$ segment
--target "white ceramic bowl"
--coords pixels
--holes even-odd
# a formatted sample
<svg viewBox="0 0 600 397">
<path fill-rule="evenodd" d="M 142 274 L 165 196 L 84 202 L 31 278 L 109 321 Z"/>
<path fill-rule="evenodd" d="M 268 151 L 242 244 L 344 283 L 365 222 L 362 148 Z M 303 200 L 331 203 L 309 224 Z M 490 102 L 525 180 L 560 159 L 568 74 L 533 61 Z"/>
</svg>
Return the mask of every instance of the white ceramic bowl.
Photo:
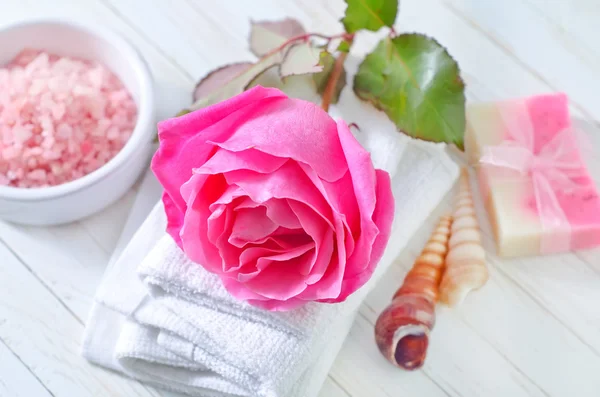
<svg viewBox="0 0 600 397">
<path fill-rule="evenodd" d="M 4 65 L 12 59 L 24 48 L 44 49 L 52 53 L 96 60 L 104 64 L 118 76 L 130 92 L 138 108 L 138 120 L 130 139 L 119 153 L 99 169 L 79 179 L 60 185 L 44 188 L 33 188 L 29 189 L 0 186 L 0 218 L 18 223 L 36 225 L 46 225 L 70 222 L 94 213 L 114 202 L 128 190 L 147 166 L 155 130 L 153 87 L 151 74 L 146 64 L 137 51 L 121 37 L 112 31 L 92 24 L 58 20 L 36 20 L 16 24 L 0 29 L 0 65 Z"/>
</svg>

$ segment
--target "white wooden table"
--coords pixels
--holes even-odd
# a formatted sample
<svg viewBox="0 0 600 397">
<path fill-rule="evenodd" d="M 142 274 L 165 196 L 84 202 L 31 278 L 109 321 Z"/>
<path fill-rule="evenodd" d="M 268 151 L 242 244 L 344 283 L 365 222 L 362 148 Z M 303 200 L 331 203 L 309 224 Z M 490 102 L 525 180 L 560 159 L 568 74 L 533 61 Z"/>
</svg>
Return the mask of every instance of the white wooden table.
<svg viewBox="0 0 600 397">
<path fill-rule="evenodd" d="M 522 260 L 502 261 L 489 254 L 491 278 L 488 284 L 457 310 L 440 309 L 426 364 L 421 371 L 409 373 L 394 369 L 381 358 L 373 342 L 373 322 L 399 284 L 430 230 L 428 223 L 365 303 L 320 395 L 324 397 L 419 396 L 600 396 L 600 250 Z M 114 396 L 169 396 L 89 364 L 79 356 L 80 339 L 96 287 L 118 238 L 135 194 L 135 188 L 110 208 L 87 219 L 69 225 L 47 228 L 17 226 L 0 222 L 0 396 L 57 397 Z M 470 100 L 489 100 L 563 90 L 571 96 L 573 113 L 594 129 L 600 119 L 600 5 L 597 0 L 403 0 L 397 26 L 398 31 L 418 31 L 430 34 L 447 46 L 462 68 Z M 187 104 L 194 82 L 211 69 L 222 64 L 251 58 L 246 42 L 250 19 L 272 19 L 290 16 L 297 18 L 310 30 L 333 34 L 342 31 L 339 21 L 345 7 L 341 0 L 0 0 L 0 24 L 37 16 L 63 16 L 104 23 L 125 35 L 146 57 L 158 82 L 161 117 L 168 117 Z M 594 140 L 596 156 L 590 160 L 596 176 L 600 170 L 598 133 Z M 357 44 L 371 47 L 377 41 L 376 35 L 366 34 Z M 488 225 L 483 222 L 486 248 L 493 252 Z"/>
</svg>

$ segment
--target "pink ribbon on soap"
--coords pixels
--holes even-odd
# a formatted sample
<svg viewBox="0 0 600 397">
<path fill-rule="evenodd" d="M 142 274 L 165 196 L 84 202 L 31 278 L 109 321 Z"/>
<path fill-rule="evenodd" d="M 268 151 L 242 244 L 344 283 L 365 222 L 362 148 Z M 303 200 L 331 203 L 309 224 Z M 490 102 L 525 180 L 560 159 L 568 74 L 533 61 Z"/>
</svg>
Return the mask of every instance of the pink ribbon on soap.
<svg viewBox="0 0 600 397">
<path fill-rule="evenodd" d="M 525 175 L 530 175 L 532 181 L 535 201 L 542 226 L 541 253 L 557 252 L 570 250 L 571 244 L 571 225 L 558 200 L 556 192 L 561 191 L 571 191 L 579 186 L 573 179 L 581 175 L 583 169 L 578 154 L 578 147 L 577 137 L 573 130 L 569 129 L 560 132 L 550 141 L 536 152 L 534 150 L 535 136 L 533 126 L 529 116 L 525 102 L 499 105 L 499 110 L 507 131 L 510 133 L 510 138 L 497 145 L 484 147 L 480 162 L 486 164 L 513 170 Z"/>
</svg>

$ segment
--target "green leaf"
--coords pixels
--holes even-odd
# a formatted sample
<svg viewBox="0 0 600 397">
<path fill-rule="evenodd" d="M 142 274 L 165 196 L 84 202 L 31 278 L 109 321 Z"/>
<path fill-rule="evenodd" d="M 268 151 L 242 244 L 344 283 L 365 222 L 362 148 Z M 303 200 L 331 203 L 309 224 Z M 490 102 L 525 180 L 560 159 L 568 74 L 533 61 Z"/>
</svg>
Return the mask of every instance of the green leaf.
<svg viewBox="0 0 600 397">
<path fill-rule="evenodd" d="M 252 21 L 249 39 L 249 43 L 250 49 L 257 57 L 261 57 L 265 55 L 270 51 L 285 43 L 290 38 L 299 36 L 306 33 L 299 21 L 291 18 L 274 21 Z"/>
<path fill-rule="evenodd" d="M 398 0 L 345 0 L 347 4 L 344 18 L 342 20 L 343 25 L 348 33 L 353 33 L 359 30 L 364 29 L 372 31 L 376 31 L 385 26 L 391 27 L 395 21 L 398 9 Z"/>
<path fill-rule="evenodd" d="M 320 62 L 323 66 L 323 71 L 312 75 L 313 80 L 316 85 L 317 90 L 320 95 L 323 95 L 329 79 L 330 74 L 333 70 L 336 58 L 332 54 L 326 51 L 321 52 Z M 346 73 L 343 68 L 334 90 L 334 94 L 331 101 L 334 104 L 338 102 L 340 94 L 346 83 Z"/>
<path fill-rule="evenodd" d="M 285 53 L 283 58 L 280 63 L 279 73 L 283 79 L 288 76 L 314 73 L 318 73 L 323 70 L 323 66 L 320 62 L 320 55 L 321 51 L 310 43 L 306 42 L 303 42 L 289 46 L 289 48 Z"/>
<path fill-rule="evenodd" d="M 419 34 L 405 34 L 392 38 L 384 38 L 378 45 L 363 61 L 354 79 L 354 92 L 362 99 L 370 102 L 376 107 L 384 111 L 401 132 L 416 138 L 429 141 L 453 143 L 462 149 L 465 125 L 465 106 L 464 83 L 460 76 L 460 71 L 456 62 L 440 44 L 433 39 Z"/>
<path fill-rule="evenodd" d="M 182 116 L 191 112 L 189 109 L 184 109 L 180 111 L 176 114 L 175 118 L 176 117 L 178 117 Z"/>
<path fill-rule="evenodd" d="M 337 48 L 338 53 L 339 52 L 343 52 L 348 53 L 350 50 L 350 44 L 348 41 L 344 40 L 342 41 L 341 41 Z"/>
<path fill-rule="evenodd" d="M 279 72 L 277 65 L 275 65 L 259 74 L 247 85 L 245 89 L 249 89 L 255 86 L 260 85 L 264 87 L 269 87 L 278 88 L 292 98 L 303 99 L 315 103 L 320 103 L 320 99 L 315 82 L 312 74 L 292 75 L 282 78 Z"/>
<path fill-rule="evenodd" d="M 210 72 L 196 84 L 193 95 L 193 101 L 196 101 L 209 95 L 214 91 L 220 88 L 228 82 L 239 76 L 244 72 L 250 69 L 254 65 L 250 62 L 240 62 L 222 66 Z"/>
<path fill-rule="evenodd" d="M 198 83 L 195 89 L 194 102 L 189 109 L 193 111 L 230 98 L 243 92 L 246 88 L 255 78 L 266 70 L 276 66 L 281 78 L 292 76 L 319 72 L 323 70 L 323 66 L 319 64 L 319 50 L 313 47 L 311 43 L 303 41 L 299 43 L 290 43 L 279 50 L 263 57 L 253 64 L 243 63 L 234 64 L 223 67 L 211 72 Z"/>
</svg>

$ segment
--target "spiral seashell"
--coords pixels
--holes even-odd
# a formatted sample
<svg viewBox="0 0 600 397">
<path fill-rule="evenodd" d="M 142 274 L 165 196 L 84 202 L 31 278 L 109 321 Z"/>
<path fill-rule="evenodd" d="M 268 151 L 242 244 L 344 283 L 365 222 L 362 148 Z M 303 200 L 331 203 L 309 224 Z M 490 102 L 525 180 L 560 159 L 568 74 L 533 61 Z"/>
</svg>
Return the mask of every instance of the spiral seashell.
<svg viewBox="0 0 600 397">
<path fill-rule="evenodd" d="M 429 334 L 435 323 L 435 304 L 438 298 L 438 288 L 444 267 L 444 261 L 447 251 L 451 220 L 450 216 L 444 216 L 440 221 L 423 250 L 406 276 L 403 283 L 394 296 L 392 302 L 380 315 L 375 326 L 375 338 L 380 351 L 391 363 L 404 369 L 413 370 L 421 367 L 425 359 L 429 338 Z"/>
<path fill-rule="evenodd" d="M 483 286 L 489 277 L 485 261 L 485 252 L 482 246 L 480 228 L 476 217 L 467 170 L 463 167 L 459 183 L 459 190 L 454 208 L 448 254 L 446 258 L 446 269 L 440 285 L 440 301 L 450 306 L 455 306 L 462 302 L 468 293 Z"/>
</svg>

